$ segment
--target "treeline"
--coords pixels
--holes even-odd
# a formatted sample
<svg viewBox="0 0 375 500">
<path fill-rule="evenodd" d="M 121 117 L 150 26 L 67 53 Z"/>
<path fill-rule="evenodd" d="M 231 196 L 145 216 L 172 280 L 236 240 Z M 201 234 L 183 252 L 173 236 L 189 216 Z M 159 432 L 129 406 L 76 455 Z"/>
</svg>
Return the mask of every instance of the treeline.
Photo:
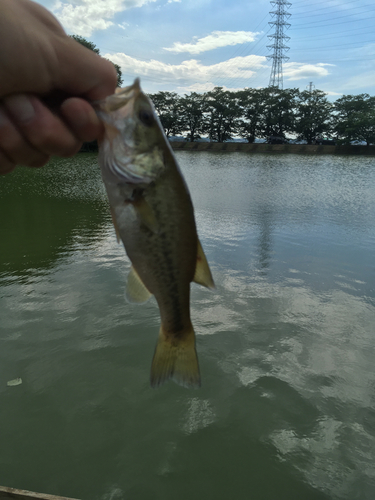
<svg viewBox="0 0 375 500">
<path fill-rule="evenodd" d="M 338 143 L 347 144 L 353 141 L 365 141 L 368 145 L 375 142 L 375 98 L 367 94 L 353 95 L 345 95 L 332 103 L 328 101 L 327 94 L 320 90 L 302 91 L 295 89 L 287 89 L 283 90 L 273 87 L 258 89 L 247 88 L 239 91 L 228 91 L 219 86 L 210 91 L 202 94 L 193 92 L 182 97 L 175 93 L 162 91 L 149 95 L 153 102 L 167 136 L 183 136 L 190 141 L 195 141 L 203 137 L 208 137 L 210 141 L 224 142 L 239 136 L 251 144 L 257 138 L 267 139 L 271 136 L 283 138 L 291 137 L 311 143 L 318 137 L 334 138 Z"/>
</svg>

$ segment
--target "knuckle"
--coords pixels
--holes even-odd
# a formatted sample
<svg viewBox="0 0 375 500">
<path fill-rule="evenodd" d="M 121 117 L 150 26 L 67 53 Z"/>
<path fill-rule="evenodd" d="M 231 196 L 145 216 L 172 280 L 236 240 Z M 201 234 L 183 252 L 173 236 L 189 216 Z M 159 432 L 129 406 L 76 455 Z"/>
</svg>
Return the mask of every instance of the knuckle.
<svg viewBox="0 0 375 500">
<path fill-rule="evenodd" d="M 22 127 L 32 123 L 35 117 L 35 110 L 31 100 L 24 94 L 15 94 L 7 97 L 3 99 L 5 107 L 12 118 L 16 124 Z"/>
</svg>

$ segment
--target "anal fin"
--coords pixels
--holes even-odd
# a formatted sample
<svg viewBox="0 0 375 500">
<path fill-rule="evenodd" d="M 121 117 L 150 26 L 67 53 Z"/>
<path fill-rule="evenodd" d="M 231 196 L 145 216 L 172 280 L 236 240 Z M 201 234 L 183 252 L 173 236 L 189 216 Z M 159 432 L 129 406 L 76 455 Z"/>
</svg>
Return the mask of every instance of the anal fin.
<svg viewBox="0 0 375 500">
<path fill-rule="evenodd" d="M 126 298 L 128 302 L 133 303 L 139 304 L 144 303 L 153 295 L 149 291 L 144 284 L 136 271 L 132 265 L 129 273 L 127 281 L 126 292 Z"/>
<path fill-rule="evenodd" d="M 197 257 L 197 261 L 195 273 L 193 281 L 206 287 L 210 289 L 215 289 L 215 286 L 208 262 L 199 239 L 198 240 Z"/>
</svg>

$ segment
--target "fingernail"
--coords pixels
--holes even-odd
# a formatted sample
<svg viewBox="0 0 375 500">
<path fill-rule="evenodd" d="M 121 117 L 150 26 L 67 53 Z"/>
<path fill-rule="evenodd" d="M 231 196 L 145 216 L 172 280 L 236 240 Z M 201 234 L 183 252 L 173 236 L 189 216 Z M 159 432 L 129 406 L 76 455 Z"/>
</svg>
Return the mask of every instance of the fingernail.
<svg viewBox="0 0 375 500">
<path fill-rule="evenodd" d="M 13 118 L 17 121 L 21 122 L 26 123 L 32 120 L 35 115 L 35 111 L 31 101 L 26 95 L 22 94 L 18 94 L 7 97 L 4 101 L 7 110 Z"/>
</svg>

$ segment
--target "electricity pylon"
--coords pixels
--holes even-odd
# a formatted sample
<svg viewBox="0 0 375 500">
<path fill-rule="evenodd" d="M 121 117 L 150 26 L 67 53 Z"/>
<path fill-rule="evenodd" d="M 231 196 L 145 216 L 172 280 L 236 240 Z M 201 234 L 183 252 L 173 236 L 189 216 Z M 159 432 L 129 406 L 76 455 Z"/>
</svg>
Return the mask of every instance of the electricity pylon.
<svg viewBox="0 0 375 500">
<path fill-rule="evenodd" d="M 275 20 L 268 23 L 271 27 L 275 27 L 275 32 L 267 37 L 275 42 L 267 47 L 269 50 L 273 49 L 273 54 L 266 57 L 273 60 L 269 83 L 269 87 L 273 86 L 282 89 L 283 87 L 283 83 L 282 62 L 290 59 L 283 53 L 291 48 L 284 44 L 289 41 L 290 37 L 284 34 L 284 29 L 288 29 L 291 25 L 287 21 L 291 15 L 287 10 L 292 4 L 286 0 L 272 0 L 271 3 L 277 9 L 270 12 L 271 16 L 275 18 Z"/>
<path fill-rule="evenodd" d="M 305 88 L 308 88 L 309 93 L 312 94 L 313 90 L 315 90 L 315 84 L 314 86 L 313 82 L 310 82 L 308 86 Z"/>
</svg>

